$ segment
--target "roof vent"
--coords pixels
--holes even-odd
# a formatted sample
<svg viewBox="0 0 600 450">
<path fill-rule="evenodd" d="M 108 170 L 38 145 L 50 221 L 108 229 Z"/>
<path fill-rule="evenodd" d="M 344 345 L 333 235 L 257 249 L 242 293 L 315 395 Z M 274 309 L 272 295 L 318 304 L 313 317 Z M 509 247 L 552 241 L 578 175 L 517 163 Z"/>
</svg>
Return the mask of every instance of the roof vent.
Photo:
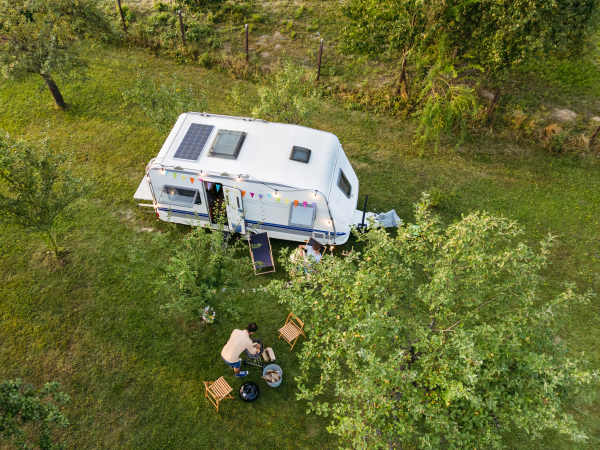
<svg viewBox="0 0 600 450">
<path fill-rule="evenodd" d="M 297 146 L 293 146 L 291 154 L 289 159 L 300 162 L 304 163 L 308 163 L 310 158 L 311 152 L 311 150 L 306 148 Z"/>
<path fill-rule="evenodd" d="M 220 130 L 208 155 L 212 157 L 216 157 L 228 159 L 237 159 L 240 150 L 246 136 L 245 132 L 225 130 Z"/>
</svg>

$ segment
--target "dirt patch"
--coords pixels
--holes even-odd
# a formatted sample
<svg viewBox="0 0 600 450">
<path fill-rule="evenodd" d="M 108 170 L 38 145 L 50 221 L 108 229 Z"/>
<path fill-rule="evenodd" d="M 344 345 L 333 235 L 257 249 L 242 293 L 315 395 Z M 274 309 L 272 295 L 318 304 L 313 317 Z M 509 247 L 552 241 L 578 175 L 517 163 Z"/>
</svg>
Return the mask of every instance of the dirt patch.
<svg viewBox="0 0 600 450">
<path fill-rule="evenodd" d="M 572 122 L 576 119 L 577 115 L 575 112 L 568 109 L 555 109 L 554 113 L 552 115 L 555 119 L 561 122 Z"/>
</svg>

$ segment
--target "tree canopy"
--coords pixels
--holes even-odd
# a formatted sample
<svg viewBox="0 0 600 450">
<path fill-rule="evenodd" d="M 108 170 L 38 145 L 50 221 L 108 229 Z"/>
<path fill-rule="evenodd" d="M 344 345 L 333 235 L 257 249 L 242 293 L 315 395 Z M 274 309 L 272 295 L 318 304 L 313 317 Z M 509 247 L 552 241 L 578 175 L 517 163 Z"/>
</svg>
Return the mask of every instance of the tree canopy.
<svg viewBox="0 0 600 450">
<path fill-rule="evenodd" d="M 350 0 L 341 10 L 341 14 L 351 20 L 344 30 L 345 40 L 342 48 L 347 52 L 378 56 L 382 54 L 400 52 L 401 56 L 412 52 L 421 57 L 436 57 L 437 50 L 432 47 L 440 47 L 474 66 L 478 67 L 493 76 L 500 76 L 502 72 L 533 57 L 542 58 L 549 56 L 565 57 L 581 53 L 592 41 L 599 18 L 599 1 L 593 0 L 584 2 L 577 0 L 511 0 L 499 2 L 494 0 L 452 0 L 443 2 L 408 0 L 392 0 L 388 2 L 378 2 L 374 0 Z"/>
<path fill-rule="evenodd" d="M 352 252 L 348 258 L 323 257 L 318 267 L 307 275 L 295 271 L 285 251 L 281 260 L 293 274 L 292 283 L 274 282 L 269 289 L 306 323 L 308 340 L 302 346 L 298 398 L 307 400 L 311 411 L 332 416 L 330 431 L 340 435 L 348 448 L 418 448 L 425 449 L 502 448 L 502 433 L 519 429 L 534 438 L 551 429 L 568 435 L 576 441 L 585 438 L 570 415 L 562 407 L 570 399 L 586 399 L 590 392 L 585 388 L 596 376 L 586 371 L 581 360 L 567 352 L 565 345 L 555 340 L 554 327 L 571 305 L 588 301 L 593 293 L 578 294 L 573 285 L 566 285 L 563 292 L 549 300 L 540 291 L 541 273 L 547 265 L 553 239 L 550 235 L 536 250 L 518 241 L 524 230 L 511 220 L 483 213 L 472 213 L 446 228 L 430 212 L 427 194 L 415 208 L 415 224 L 399 228 L 395 238 L 380 227 L 356 235 L 365 252 Z"/>
<path fill-rule="evenodd" d="M 72 156 L 69 152 L 52 150 L 45 139 L 37 143 L 31 143 L 23 140 L 11 141 L 9 135 L 0 132 L 0 209 L 2 213 L 0 221 L 21 227 L 39 234 L 57 258 L 60 253 L 55 237 L 54 222 L 57 216 L 74 201 L 88 191 L 90 184 L 71 172 Z"/>
<path fill-rule="evenodd" d="M 287 60 L 283 65 L 282 70 L 276 73 L 270 85 L 261 86 L 258 91 L 259 102 L 252 110 L 252 117 L 277 122 L 295 124 L 310 125 L 313 116 L 320 108 L 317 92 L 311 82 L 306 80 L 306 73 L 304 69 L 296 67 Z M 234 92 L 234 97 L 238 97 L 239 104 L 239 94 Z"/>
<path fill-rule="evenodd" d="M 0 71 L 6 77 L 21 77 L 28 74 L 36 74 L 42 77 L 53 96 L 57 107 L 64 108 L 66 104 L 61 93 L 54 80 L 55 75 L 66 75 L 84 65 L 83 61 L 76 56 L 72 48 L 75 42 L 91 34 L 105 34 L 111 32 L 112 28 L 111 22 L 102 11 L 95 0 L 1 0 L 0 5 Z"/>
</svg>

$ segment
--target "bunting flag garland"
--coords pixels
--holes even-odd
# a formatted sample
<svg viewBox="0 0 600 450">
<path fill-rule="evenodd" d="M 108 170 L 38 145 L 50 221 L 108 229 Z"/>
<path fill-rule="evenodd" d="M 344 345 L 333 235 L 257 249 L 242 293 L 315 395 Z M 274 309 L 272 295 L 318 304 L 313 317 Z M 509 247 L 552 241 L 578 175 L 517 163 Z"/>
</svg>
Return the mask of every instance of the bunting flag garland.
<svg viewBox="0 0 600 450">
<path fill-rule="evenodd" d="M 216 189 L 218 193 L 220 187 L 222 187 L 218 184 L 216 184 Z"/>
<path fill-rule="evenodd" d="M 294 200 L 294 207 L 297 207 L 298 203 L 298 200 Z"/>
<path fill-rule="evenodd" d="M 177 175 L 174 171 L 173 174 L 173 175 L 175 179 Z"/>
<path fill-rule="evenodd" d="M 190 180 L 193 185 L 194 182 L 194 178 L 191 178 L 190 176 Z"/>
<path fill-rule="evenodd" d="M 271 194 L 267 194 L 267 196 L 270 200 L 271 197 Z"/>
<path fill-rule="evenodd" d="M 307 203 L 306 201 L 303 201 L 303 208 L 306 209 Z"/>
<path fill-rule="evenodd" d="M 242 199 L 245 195 L 246 191 L 241 191 Z"/>
<path fill-rule="evenodd" d="M 254 194 L 255 193 L 250 192 L 252 193 L 250 193 L 252 198 L 253 198 Z"/>
<path fill-rule="evenodd" d="M 212 187 L 213 183 L 209 182 L 207 182 L 207 188 L 209 191 Z"/>
<path fill-rule="evenodd" d="M 263 194 L 259 194 L 259 199 L 262 200 L 263 196 Z"/>
<path fill-rule="evenodd" d="M 312 204 L 313 209 L 316 210 L 317 208 L 317 204 L 318 203 L 314 202 Z"/>
<path fill-rule="evenodd" d="M 288 205 L 290 201 L 289 199 L 285 199 L 286 206 L 287 205 Z"/>
<path fill-rule="evenodd" d="M 182 175 L 183 180 L 185 180 L 185 175 Z"/>
<path fill-rule="evenodd" d="M 165 176 L 170 172 L 167 170 L 165 170 Z"/>
<path fill-rule="evenodd" d="M 276 199 L 277 203 L 279 203 L 281 199 L 279 198 Z"/>
</svg>

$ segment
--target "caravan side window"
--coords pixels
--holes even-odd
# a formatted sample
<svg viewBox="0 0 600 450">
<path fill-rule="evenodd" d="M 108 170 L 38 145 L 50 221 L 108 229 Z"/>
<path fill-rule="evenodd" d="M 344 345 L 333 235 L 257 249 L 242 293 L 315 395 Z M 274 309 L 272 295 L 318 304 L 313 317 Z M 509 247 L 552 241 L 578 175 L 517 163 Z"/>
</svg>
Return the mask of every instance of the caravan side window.
<svg viewBox="0 0 600 450">
<path fill-rule="evenodd" d="M 161 194 L 159 200 L 160 203 L 172 204 L 187 207 L 191 207 L 194 203 L 198 204 L 201 202 L 200 197 L 197 190 L 188 189 L 184 189 L 179 187 L 168 186 L 164 186 Z"/>
<path fill-rule="evenodd" d="M 297 207 L 291 202 L 290 206 L 289 225 L 293 225 L 312 228 L 314 224 L 315 211 L 311 204 L 305 207 L 299 203 Z"/>
<path fill-rule="evenodd" d="M 351 186 L 344 173 L 343 170 L 340 169 L 338 180 L 338 187 L 340 188 L 347 198 L 350 198 L 352 189 Z"/>
</svg>

